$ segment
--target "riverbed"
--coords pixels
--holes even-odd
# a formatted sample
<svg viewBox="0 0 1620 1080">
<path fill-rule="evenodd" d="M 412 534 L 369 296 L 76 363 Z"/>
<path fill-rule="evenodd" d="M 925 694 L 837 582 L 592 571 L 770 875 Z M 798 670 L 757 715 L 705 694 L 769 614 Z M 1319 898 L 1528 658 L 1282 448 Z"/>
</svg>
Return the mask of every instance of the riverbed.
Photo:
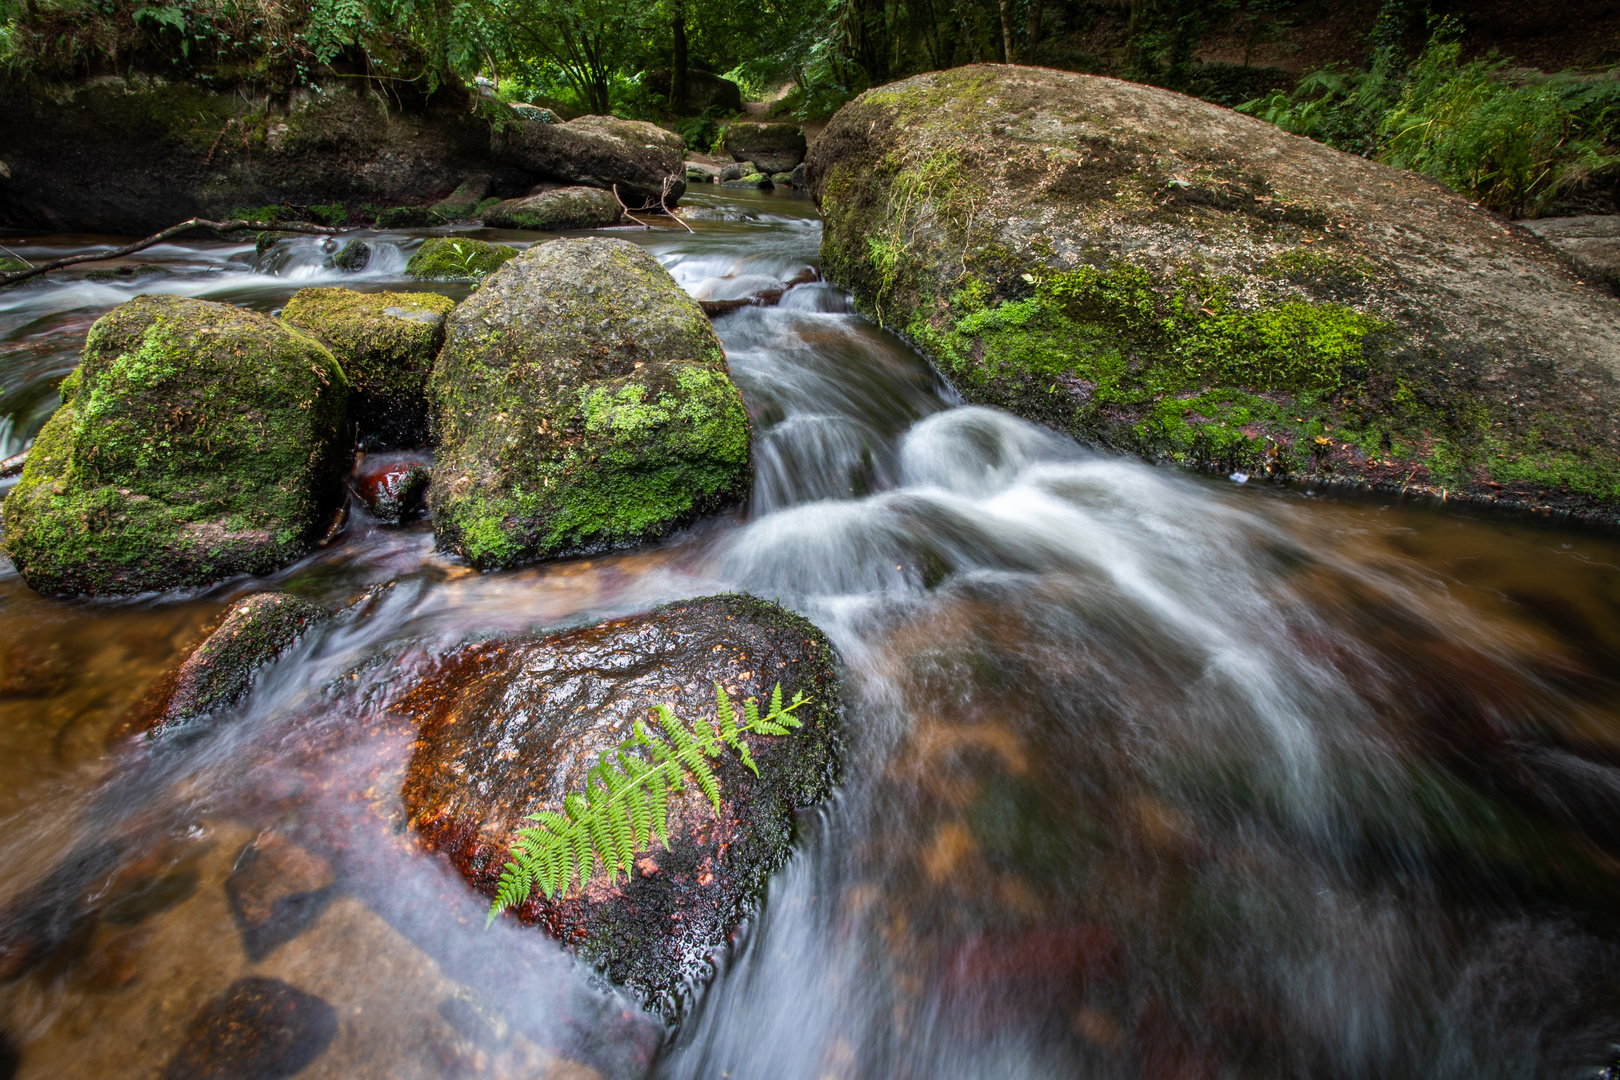
<svg viewBox="0 0 1620 1080">
<path fill-rule="evenodd" d="M 434 550 L 429 525 L 380 526 L 357 507 L 341 539 L 274 576 L 118 601 L 46 600 L 0 569 L 0 1077 L 141 1077 L 161 1074 L 204 1005 L 244 975 L 273 976 L 331 1005 L 337 1030 L 298 1077 L 624 1076 L 793 1080 L 1018 1077 L 1594 1077 L 1620 1057 L 1620 545 L 1613 533 L 1423 501 L 1196 475 L 1102 453 L 1001 412 L 969 406 L 908 345 L 860 317 L 837 287 L 813 282 L 715 321 L 755 426 L 756 483 L 747 505 L 641 549 L 484 575 Z M 800 822 L 799 852 L 773 880 L 763 909 L 713 961 L 714 978 L 651 1010 L 616 992 L 535 930 L 504 921 L 484 930 L 484 901 L 408 833 L 398 791 L 413 734 L 389 705 L 414 674 L 469 637 L 568 628 L 690 597 L 744 589 L 813 619 L 838 646 L 850 688 L 843 779 L 835 799 Z M 0 294 L 0 457 L 20 450 L 42 425 L 94 319 L 139 292 L 181 293 L 273 312 L 306 285 L 405 290 L 404 259 L 432 230 L 364 234 L 374 253 L 361 275 L 330 268 L 331 241 L 299 237 L 256 256 L 250 243 L 171 242 L 123 261 L 161 267 L 127 282 L 66 274 Z M 254 695 L 212 734 L 154 754 L 110 738 L 126 712 L 232 601 L 266 589 L 292 592 L 339 613 L 261 676 Z M 648 248 L 695 297 L 731 300 L 792 279 L 818 262 L 820 224 L 812 203 L 787 193 L 696 194 L 684 228 L 607 230 Z M 250 842 L 275 833 L 329 864 L 332 879 L 297 935 L 264 951 L 246 946 L 225 889 Z M 30 261 L 89 249 L 104 237 L 0 237 Z M 548 236 L 475 230 L 474 235 L 528 246 Z"/>
</svg>

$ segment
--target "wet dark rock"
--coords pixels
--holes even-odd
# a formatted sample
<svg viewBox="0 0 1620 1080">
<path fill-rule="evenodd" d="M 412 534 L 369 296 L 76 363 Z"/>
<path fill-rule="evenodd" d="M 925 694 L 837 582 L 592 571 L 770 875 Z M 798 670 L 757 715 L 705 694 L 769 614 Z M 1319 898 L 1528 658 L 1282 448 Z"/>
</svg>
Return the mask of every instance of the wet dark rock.
<svg viewBox="0 0 1620 1080">
<path fill-rule="evenodd" d="M 166 277 L 172 276 L 172 271 L 165 267 L 157 264 L 144 263 L 135 265 L 123 265 L 116 267 L 93 270 L 85 275 L 86 280 L 126 282 L 147 278 Z"/>
<path fill-rule="evenodd" d="M 1546 245 L 1428 179 L 1337 151 L 1224 108 L 1148 86 L 1042 69 L 987 64 L 918 76 L 867 92 L 838 112 L 811 149 L 805 171 L 824 213 L 823 268 L 830 280 L 850 287 L 858 307 L 914 341 L 965 396 L 1124 452 L 1228 472 L 1355 483 L 1615 519 L 1620 516 L 1620 303 L 1572 273 Z"/>
<path fill-rule="evenodd" d="M 262 256 L 281 241 L 299 235 L 292 232 L 272 230 L 256 233 L 254 249 L 256 255 Z"/>
<path fill-rule="evenodd" d="M 561 125 L 521 121 L 507 124 L 492 136 L 492 148 L 503 161 L 532 173 L 575 184 L 605 189 L 616 186 L 620 195 L 630 207 L 657 206 L 662 200 L 673 206 L 685 191 L 682 138 L 649 123 L 588 115 Z"/>
<path fill-rule="evenodd" d="M 722 167 L 717 174 L 718 181 L 722 183 L 739 180 L 746 176 L 757 174 L 761 172 L 761 168 L 751 161 L 741 161 Z"/>
<path fill-rule="evenodd" d="M 238 980 L 219 998 L 208 1004 L 191 1023 L 181 1048 L 163 1071 L 162 1080 L 278 1080 L 295 1075 L 321 1055 L 337 1031 L 336 1011 L 322 999 L 273 978 L 249 977 Z"/>
<path fill-rule="evenodd" d="M 280 945 L 295 938 L 316 921 L 335 892 L 336 876 L 330 862 L 272 832 L 245 846 L 224 886 L 249 959 L 256 963 Z"/>
<path fill-rule="evenodd" d="M 375 215 L 376 226 L 383 229 L 405 229 L 426 228 L 443 224 L 445 220 L 431 208 L 420 206 L 398 206 L 378 210 Z"/>
<path fill-rule="evenodd" d="M 0 643 L 0 698 L 29 698 L 54 696 L 68 686 L 76 671 L 76 660 L 67 653 L 60 641 L 35 641 L 14 639 Z"/>
<path fill-rule="evenodd" d="M 545 191 L 519 199 L 505 200 L 486 208 L 481 215 L 484 225 L 493 228 L 545 231 L 575 228 L 595 228 L 617 224 L 623 210 L 612 192 L 585 186 L 568 186 Z"/>
<path fill-rule="evenodd" d="M 795 124 L 734 121 L 728 123 L 724 131 L 724 150 L 738 162 L 749 161 L 755 163 L 759 170 L 767 173 L 788 172 L 805 160 L 807 144 L 803 131 Z"/>
<path fill-rule="evenodd" d="M 0 985 L 13 980 L 37 968 L 75 942 L 82 942 L 94 924 L 95 908 L 91 894 L 116 869 L 123 850 L 119 844 L 101 842 L 74 849 L 46 877 L 11 899 L 0 912 Z"/>
<path fill-rule="evenodd" d="M 438 544 L 483 570 L 641 542 L 743 497 L 750 481 L 748 419 L 718 340 L 700 308 L 647 251 L 626 241 L 592 237 L 556 240 L 530 249 L 502 267 L 452 313 L 430 384 L 438 446 L 429 500 Z"/>
<path fill-rule="evenodd" d="M 479 174 L 463 181 L 453 193 L 431 207 L 432 212 L 446 221 L 476 218 L 478 205 L 489 196 L 493 181 L 488 174 Z"/>
<path fill-rule="evenodd" d="M 5 545 L 18 571 L 32 588 L 46 594 L 108 595 L 205 584 L 239 573 L 265 573 L 281 568 L 311 549 L 337 503 L 347 462 L 347 379 L 330 353 L 315 341 L 267 316 L 230 305 L 179 297 L 147 295 L 122 304 L 91 327 L 80 367 L 62 383 L 62 406 L 52 415 L 32 447 L 24 473 L 4 503 Z"/>
<path fill-rule="evenodd" d="M 466 648 L 419 684 L 402 704 L 421 721 L 420 735 L 404 784 L 404 797 L 413 826 L 477 888 L 491 894 L 505 860 L 509 835 L 531 811 L 558 807 L 601 753 L 617 745 L 656 703 L 670 703 L 687 723 L 714 719 L 714 681 L 736 697 L 766 697 L 779 681 L 786 696 L 802 690 L 813 701 L 799 710 L 805 727 L 787 738 L 746 737 L 761 774 L 756 778 L 731 755 L 716 765 L 724 800 L 719 818 L 695 787 L 672 799 L 671 846 L 642 845 L 633 879 L 611 884 L 603 877 L 556 900 L 532 899 L 515 911 L 521 920 L 539 925 L 647 1000 L 668 1003 L 686 979 L 702 977 L 704 955 L 720 944 L 762 895 L 768 876 L 788 855 L 795 813 L 827 796 L 835 772 L 840 693 L 832 648 L 814 625 L 765 601 L 743 596 L 721 596 L 672 604 L 653 613 L 547 637 L 487 641 Z"/>
<path fill-rule="evenodd" d="M 685 109 L 693 114 L 703 114 L 713 109 L 722 114 L 737 113 L 743 110 L 742 92 L 737 83 L 710 72 L 688 68 Z M 648 92 L 667 97 L 671 90 L 672 78 L 669 69 L 655 69 L 644 74 L 641 83 Z"/>
<path fill-rule="evenodd" d="M 511 246 L 461 237 L 435 237 L 425 242 L 411 257 L 406 266 L 407 276 L 420 281 L 476 281 L 491 273 L 519 253 Z"/>
<path fill-rule="evenodd" d="M 306 631 L 328 616 L 324 609 L 285 593 L 265 593 L 244 598 L 229 607 L 218 626 L 171 672 L 158 681 L 113 732 L 114 739 L 139 733 L 155 738 L 199 725 L 246 697 L 259 670 L 296 643 Z"/>
<path fill-rule="evenodd" d="M 118 891 L 115 897 L 102 910 L 102 917 L 115 926 L 134 926 L 157 914 L 186 900 L 195 892 L 200 877 L 194 866 L 185 865 L 169 869 L 164 873 L 137 879 Z"/>
<path fill-rule="evenodd" d="M 684 165 L 686 177 L 689 183 L 707 183 L 718 182 L 722 167 L 702 162 L 687 160 Z"/>
<path fill-rule="evenodd" d="M 423 510 L 432 467 L 431 458 L 421 453 L 399 452 L 387 454 L 367 454 L 357 465 L 354 488 L 370 514 L 380 522 L 387 524 L 398 524 Z"/>
<path fill-rule="evenodd" d="M 334 267 L 343 271 L 353 273 L 363 270 L 369 263 L 371 255 L 371 248 L 365 241 L 358 239 L 350 239 L 333 257 Z"/>
<path fill-rule="evenodd" d="M 298 291 L 282 310 L 282 320 L 313 337 L 330 350 L 348 378 L 351 390 L 349 414 L 357 429 L 358 446 L 368 449 L 421 446 L 428 441 L 426 386 L 430 369 L 444 339 L 444 323 L 455 302 L 435 293 L 357 292 L 341 288 L 311 288 Z"/>
<path fill-rule="evenodd" d="M 1552 246 L 1569 257 L 1589 280 L 1601 281 L 1613 288 L 1620 288 L 1620 215 L 1584 215 L 1571 217 L 1551 218 L 1521 221 L 1520 225 L 1546 240 Z"/>
<path fill-rule="evenodd" d="M 793 168 L 789 175 L 789 182 L 792 187 L 798 190 L 804 190 L 808 188 L 808 182 L 806 176 L 806 168 L 803 162 Z"/>
</svg>

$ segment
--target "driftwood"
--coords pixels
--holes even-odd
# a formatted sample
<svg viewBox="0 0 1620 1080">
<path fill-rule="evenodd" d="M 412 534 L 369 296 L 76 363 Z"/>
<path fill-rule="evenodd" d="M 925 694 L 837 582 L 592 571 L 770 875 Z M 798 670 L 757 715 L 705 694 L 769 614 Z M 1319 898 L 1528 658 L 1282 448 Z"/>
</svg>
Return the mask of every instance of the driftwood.
<svg viewBox="0 0 1620 1080">
<path fill-rule="evenodd" d="M 746 297 L 728 300 L 703 300 L 697 301 L 705 314 L 711 318 L 751 306 L 773 306 L 777 304 L 788 289 L 797 285 L 811 283 L 821 280 L 818 272 L 813 268 L 807 268 L 779 287 L 773 287 L 761 290 Z"/>
<path fill-rule="evenodd" d="M 265 231 L 269 230 L 330 235 L 335 235 L 343 231 L 337 228 L 300 223 L 274 223 L 239 220 L 219 222 L 198 218 L 193 218 L 134 243 L 115 249 L 64 258 L 25 269 L 0 275 L 0 288 L 16 284 L 27 279 L 75 264 L 105 261 L 128 255 L 195 228 L 207 228 L 222 233 L 250 230 Z"/>
<path fill-rule="evenodd" d="M 0 461 L 0 479 L 7 479 L 20 474 L 23 470 L 28 457 L 28 450 L 19 453 Z"/>
<path fill-rule="evenodd" d="M 665 214 L 692 234 L 695 230 L 676 215 L 675 210 L 668 206 L 668 194 L 673 184 L 673 177 L 665 177 L 662 193 L 658 204 Z M 611 190 L 621 207 L 623 215 L 646 229 L 654 228 L 650 223 L 635 217 L 619 193 L 616 184 L 611 185 Z M 654 209 L 653 204 L 649 202 L 637 210 L 646 211 Z"/>
</svg>

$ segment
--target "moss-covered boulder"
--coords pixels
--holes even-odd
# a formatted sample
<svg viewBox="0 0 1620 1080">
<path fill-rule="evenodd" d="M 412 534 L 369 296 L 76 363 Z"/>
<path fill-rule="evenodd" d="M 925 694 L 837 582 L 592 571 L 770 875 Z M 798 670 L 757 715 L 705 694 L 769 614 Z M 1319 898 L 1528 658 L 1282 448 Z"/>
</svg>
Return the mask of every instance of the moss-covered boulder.
<svg viewBox="0 0 1620 1080">
<path fill-rule="evenodd" d="M 622 120 L 611 117 L 586 116 L 566 123 L 552 124 L 523 120 L 506 123 L 491 136 L 494 154 L 506 163 L 547 178 L 609 190 L 614 187 L 629 206 L 657 207 L 661 201 L 672 207 L 684 193 L 684 142 L 680 136 L 646 122 Z"/>
<path fill-rule="evenodd" d="M 305 553 L 321 534 L 337 502 L 349 444 L 346 435 L 347 378 L 329 352 L 315 340 L 263 314 L 217 303 L 171 296 L 142 296 L 115 309 L 91 327 L 80 367 L 62 385 L 63 404 L 43 428 L 4 507 L 6 548 L 23 579 L 41 593 L 106 595 L 209 583 L 238 573 L 270 573 Z"/>
<path fill-rule="evenodd" d="M 618 223 L 622 212 L 620 203 L 611 192 L 584 186 L 571 186 L 546 191 L 519 199 L 505 200 L 487 208 L 482 213 L 482 221 L 487 227 L 496 228 L 546 231 L 573 228 L 592 228 L 609 226 Z"/>
<path fill-rule="evenodd" d="M 517 255 L 517 249 L 505 245 L 461 237 L 437 237 L 428 240 L 413 254 L 406 266 L 407 277 L 424 281 L 471 281 L 481 279 Z"/>
<path fill-rule="evenodd" d="M 477 217 L 477 207 L 490 193 L 492 182 L 490 175 L 481 174 L 469 178 L 461 183 L 452 194 L 432 205 L 430 209 L 441 218 L 448 221 Z"/>
<path fill-rule="evenodd" d="M 723 135 L 724 150 L 736 161 L 754 163 L 760 171 L 770 174 L 790 171 L 806 159 L 807 142 L 801 128 L 794 124 L 733 121 L 725 127 Z"/>
<path fill-rule="evenodd" d="M 701 309 L 644 249 L 625 241 L 593 237 L 556 240 L 534 247 L 496 272 L 452 313 L 430 386 L 439 443 L 429 501 L 439 544 L 484 570 L 644 541 L 704 512 L 743 498 L 751 478 L 748 419 L 718 339 Z"/>
<path fill-rule="evenodd" d="M 786 737 L 746 736 L 757 776 L 730 752 L 715 761 L 722 800 L 719 816 L 694 784 L 670 800 L 669 842 L 638 843 L 631 879 L 598 877 L 582 891 L 576 881 L 562 897 L 533 897 L 512 913 L 543 928 L 651 1004 L 669 1007 L 683 983 L 706 975 L 706 955 L 720 946 L 763 894 L 770 875 L 786 859 L 793 839 L 795 813 L 827 797 L 837 770 L 840 693 L 834 650 L 815 625 L 768 602 L 742 596 L 719 596 L 670 605 L 654 612 L 548 637 L 492 640 L 466 647 L 407 693 L 400 709 L 421 724 L 402 792 L 412 826 L 477 888 L 493 896 L 514 832 L 531 812 L 560 809 L 565 795 L 580 791 L 586 771 L 630 734 L 656 704 L 669 704 L 686 724 L 716 723 L 716 681 L 735 699 L 767 700 L 779 683 L 786 699 L 801 691 L 810 700 L 796 712 L 804 727 Z"/>
<path fill-rule="evenodd" d="M 366 449 L 421 446 L 428 442 L 426 387 L 431 366 L 443 342 L 445 321 L 455 302 L 434 293 L 362 293 L 342 288 L 311 288 L 298 291 L 283 309 L 282 320 L 326 345 L 347 375 L 351 390 L 349 416 L 356 426 L 359 445 Z"/>
<path fill-rule="evenodd" d="M 1615 517 L 1620 499 L 1620 304 L 1577 279 L 1536 239 L 1426 179 L 1347 155 L 1214 105 L 1149 87 L 1040 69 L 977 66 L 923 75 L 865 93 L 840 111 L 810 151 L 806 173 L 826 219 L 822 262 L 830 279 L 850 286 L 859 307 L 916 342 L 973 402 L 1001 406 L 1093 442 L 1155 458 L 1258 475 L 1325 478 Z"/>
</svg>

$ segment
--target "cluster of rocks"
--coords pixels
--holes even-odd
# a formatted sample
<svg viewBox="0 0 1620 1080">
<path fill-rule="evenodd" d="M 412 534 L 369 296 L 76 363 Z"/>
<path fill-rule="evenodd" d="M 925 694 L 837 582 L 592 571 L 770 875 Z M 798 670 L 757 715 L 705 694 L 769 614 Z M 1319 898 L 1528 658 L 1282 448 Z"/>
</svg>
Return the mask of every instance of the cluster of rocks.
<svg viewBox="0 0 1620 1080">
<path fill-rule="evenodd" d="M 41 432 L 4 507 L 7 549 L 22 578 L 41 593 L 101 596 L 203 584 L 284 567 L 326 536 L 356 485 L 379 520 L 398 521 L 425 492 L 440 545 L 484 570 L 641 542 L 743 497 L 750 479 L 749 420 L 705 312 L 644 249 L 623 241 L 592 237 L 551 241 L 525 251 L 448 237 L 429 242 L 412 262 L 416 277 L 482 277 L 483 287 L 459 306 L 436 294 L 307 289 L 295 294 L 278 319 L 232 306 L 175 296 L 140 296 L 100 319 L 90 331 L 81 366 L 61 387 L 63 404 Z M 356 449 L 367 456 L 350 479 Z"/>
<path fill-rule="evenodd" d="M 779 186 L 803 189 L 807 187 L 804 166 L 807 150 L 806 137 L 797 125 L 782 123 L 733 122 L 724 129 L 723 148 L 733 159 L 733 164 L 721 165 L 690 159 L 685 164 L 686 180 L 695 183 L 715 183 L 733 187 L 770 188 Z"/>
</svg>

